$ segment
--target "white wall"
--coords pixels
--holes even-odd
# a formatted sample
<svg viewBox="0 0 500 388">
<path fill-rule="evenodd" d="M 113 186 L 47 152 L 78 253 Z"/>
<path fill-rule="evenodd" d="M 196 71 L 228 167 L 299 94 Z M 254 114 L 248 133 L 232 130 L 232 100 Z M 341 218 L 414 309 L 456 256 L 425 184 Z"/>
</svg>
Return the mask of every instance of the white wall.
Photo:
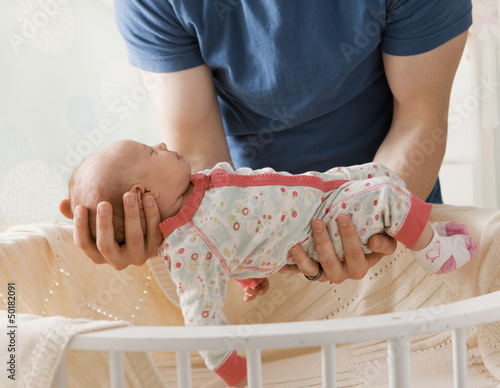
<svg viewBox="0 0 500 388">
<path fill-rule="evenodd" d="M 66 196 L 66 184 L 72 170 L 84 156 L 116 138 L 129 138 L 155 144 L 160 140 L 155 115 L 137 70 L 128 65 L 125 46 L 116 28 L 112 8 L 103 2 L 95 0 L 3 0 L 0 4 L 0 134 L 0 222 L 29 222 L 63 220 L 56 209 L 59 201 Z"/>
<path fill-rule="evenodd" d="M 130 138 L 152 144 L 160 140 L 158 126 L 152 107 L 137 70 L 128 65 L 124 43 L 117 30 L 109 0 L 0 0 L 0 166 L 0 223 L 18 223 L 63 220 L 56 209 L 59 201 L 66 196 L 66 183 L 72 170 L 85 155 L 117 138 Z M 460 69 L 452 103 L 453 124 L 450 128 L 450 140 L 442 176 L 445 201 L 449 203 L 483 206 L 496 206 L 496 184 L 492 183 L 493 172 L 478 176 L 476 172 L 479 166 L 490 164 L 490 170 L 494 170 L 493 135 L 498 126 L 487 129 L 481 124 L 484 101 L 490 103 L 498 91 L 497 85 L 491 86 L 494 90 L 488 98 L 481 97 L 481 107 L 471 105 L 478 86 L 476 77 L 478 62 L 474 59 L 475 49 L 469 48 Z M 492 1 L 486 0 L 479 3 L 485 4 Z"/>
<path fill-rule="evenodd" d="M 474 9 L 473 13 L 474 23 L 470 31 L 466 48 L 458 70 L 452 93 L 449 118 L 449 136 L 445 158 L 440 175 L 443 187 L 443 196 L 446 203 L 461 205 L 472 205 L 482 207 L 499 207 L 498 185 L 500 181 L 500 153 L 494 151 L 500 147 L 499 104 L 499 49 L 498 0 L 477 0 L 473 2 Z"/>
</svg>

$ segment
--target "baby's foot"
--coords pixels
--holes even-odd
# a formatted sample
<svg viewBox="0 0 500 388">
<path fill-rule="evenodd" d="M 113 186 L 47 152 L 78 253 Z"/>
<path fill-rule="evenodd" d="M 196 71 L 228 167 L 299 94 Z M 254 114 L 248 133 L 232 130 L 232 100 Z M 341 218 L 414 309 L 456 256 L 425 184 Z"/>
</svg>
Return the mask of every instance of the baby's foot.
<svg viewBox="0 0 500 388">
<path fill-rule="evenodd" d="M 431 223 L 431 226 L 434 231 L 434 235 L 430 243 L 424 248 L 418 251 L 413 252 L 419 263 L 426 271 L 430 273 L 441 274 L 453 271 L 465 264 L 473 258 L 477 250 L 476 242 L 472 238 L 469 233 L 466 226 L 461 223 L 452 221 L 448 222 Z"/>
</svg>

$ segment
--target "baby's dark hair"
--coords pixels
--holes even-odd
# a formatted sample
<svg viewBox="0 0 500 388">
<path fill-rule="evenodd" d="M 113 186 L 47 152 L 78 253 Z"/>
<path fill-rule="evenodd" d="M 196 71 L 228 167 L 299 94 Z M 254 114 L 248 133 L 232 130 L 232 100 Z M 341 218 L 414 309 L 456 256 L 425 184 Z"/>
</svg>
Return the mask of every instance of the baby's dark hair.
<svg viewBox="0 0 500 388">
<path fill-rule="evenodd" d="M 73 214 L 75 209 L 78 205 L 83 205 L 88 209 L 90 234 L 93 240 L 96 241 L 96 225 L 97 205 L 104 200 L 112 204 L 113 216 L 114 239 L 120 244 L 125 243 L 125 229 L 124 218 L 123 195 L 131 188 L 132 183 L 126 181 L 124 172 L 126 169 L 115 168 L 112 164 L 107 164 L 102 166 L 92 163 L 93 154 L 83 161 L 80 165 L 73 173 L 69 181 L 68 187 L 70 207 Z M 143 236 L 146 232 L 146 222 L 144 213 L 141 207 L 140 213 Z"/>
</svg>

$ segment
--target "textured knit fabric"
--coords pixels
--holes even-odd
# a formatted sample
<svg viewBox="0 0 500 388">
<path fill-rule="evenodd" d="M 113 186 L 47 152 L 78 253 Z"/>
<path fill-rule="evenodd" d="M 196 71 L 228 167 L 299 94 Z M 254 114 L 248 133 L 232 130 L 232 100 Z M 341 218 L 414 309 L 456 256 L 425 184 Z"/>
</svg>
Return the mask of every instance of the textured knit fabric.
<svg viewBox="0 0 500 388">
<path fill-rule="evenodd" d="M 0 345 L 5 352 L 8 348 L 7 344 L 12 338 L 17 346 L 14 352 L 3 354 L 13 354 L 15 362 L 12 371 L 2 376 L 2 387 L 7 388 L 23 387 L 38 388 L 44 388 L 51 387 L 54 382 L 57 369 L 62 359 L 66 357 L 65 348 L 72 338 L 77 334 L 129 325 L 125 322 L 97 321 L 86 319 L 74 319 L 58 316 L 47 318 L 26 314 L 15 314 L 14 325 L 7 326 L 13 333 L 12 337 L 6 335 L 0 337 Z M 7 323 L 12 319 L 12 314 L 7 314 L 7 311 L 0 311 L 0 322 Z M 135 368 L 140 365 L 131 361 L 127 353 L 126 364 L 128 368 Z M 6 375 L 14 376 L 10 380 Z"/>
<path fill-rule="evenodd" d="M 395 55 L 415 55 L 435 48 L 467 30 L 471 23 L 471 0 L 371 0 L 292 0 L 123 0 L 115 2 L 117 24 L 126 41 L 131 63 L 139 68 L 154 72 L 171 72 L 206 64 L 211 68 L 233 162 L 236 167 L 262 168 L 267 166 L 296 173 L 308 171 L 325 171 L 333 166 L 355 165 L 371 161 L 389 129 L 392 119 L 393 100 L 383 68 L 382 51 Z M 441 197 L 437 192 L 431 202 Z"/>
<path fill-rule="evenodd" d="M 0 300 L 6 300 L 1 310 L 6 310 L 8 299 L 8 283 L 12 285 L 11 294 L 15 294 L 16 358 L 16 381 L 7 379 L 7 363 L 2 370 L 0 386 L 8 388 L 13 387 L 47 388 L 52 386 L 58 365 L 64 355 L 65 347 L 76 334 L 133 324 L 154 324 L 158 309 L 168 310 L 171 304 L 161 302 L 163 295 L 152 279 L 148 282 L 148 268 L 131 268 L 118 272 L 107 266 L 96 266 L 74 246 L 71 225 L 44 224 L 20 225 L 0 235 Z M 109 388 L 109 365 L 107 352 L 67 350 L 68 383 L 71 388 Z M 165 386 L 149 355 L 143 352 L 124 352 L 124 359 L 126 388 L 159 388 Z M 11 338 L 4 333 L 0 338 L 1 354 L 8 356 L 7 347 Z M 181 324 L 172 311 L 162 323 L 167 325 Z M 161 303 L 152 308 L 139 300 L 146 297 L 154 298 Z M 0 322 L 5 331 L 8 325 L 6 311 L 0 311 Z M 138 319 L 139 312 L 150 316 Z M 144 279 L 139 278 L 144 272 Z"/>
<path fill-rule="evenodd" d="M 177 215 L 162 222 L 160 226 L 165 238 L 159 250 L 177 288 L 186 325 L 224 325 L 229 323 L 222 312 L 229 279 L 263 278 L 274 274 L 288 262 L 290 248 L 299 242 L 309 257 L 317 259 L 310 223 L 314 219 L 322 219 L 326 224 L 338 257 L 343 258 L 342 244 L 336 220 L 339 213 L 351 216 L 366 253 L 372 252 L 367 247 L 368 238 L 384 231 L 409 247 L 413 246 L 427 222 L 431 206 L 415 197 L 406 189 L 403 181 L 384 166 L 374 163 L 342 168 L 335 168 L 324 173 L 313 172 L 297 175 L 278 173 L 271 169 L 253 170 L 246 168 L 236 171 L 227 163 L 220 163 L 212 169 L 192 176 L 194 188 L 185 205 Z M 208 366 L 215 370 L 234 359 L 229 348 L 226 352 L 202 352 Z"/>
</svg>

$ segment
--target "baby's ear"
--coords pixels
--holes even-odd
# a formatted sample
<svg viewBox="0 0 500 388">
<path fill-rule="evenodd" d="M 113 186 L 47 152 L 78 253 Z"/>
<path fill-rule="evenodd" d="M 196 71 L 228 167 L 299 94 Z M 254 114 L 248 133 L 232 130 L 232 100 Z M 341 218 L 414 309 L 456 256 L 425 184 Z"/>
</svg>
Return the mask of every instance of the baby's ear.
<svg viewBox="0 0 500 388">
<path fill-rule="evenodd" d="M 71 209 L 70 203 L 68 199 L 65 199 L 61 201 L 59 205 L 59 210 L 65 217 L 69 219 L 73 219 L 73 213 Z"/>
<path fill-rule="evenodd" d="M 136 198 L 137 203 L 138 203 L 140 208 L 142 208 L 142 203 L 143 197 L 146 191 L 144 185 L 140 183 L 133 185 L 129 190 L 128 192 L 132 193 Z"/>
</svg>

